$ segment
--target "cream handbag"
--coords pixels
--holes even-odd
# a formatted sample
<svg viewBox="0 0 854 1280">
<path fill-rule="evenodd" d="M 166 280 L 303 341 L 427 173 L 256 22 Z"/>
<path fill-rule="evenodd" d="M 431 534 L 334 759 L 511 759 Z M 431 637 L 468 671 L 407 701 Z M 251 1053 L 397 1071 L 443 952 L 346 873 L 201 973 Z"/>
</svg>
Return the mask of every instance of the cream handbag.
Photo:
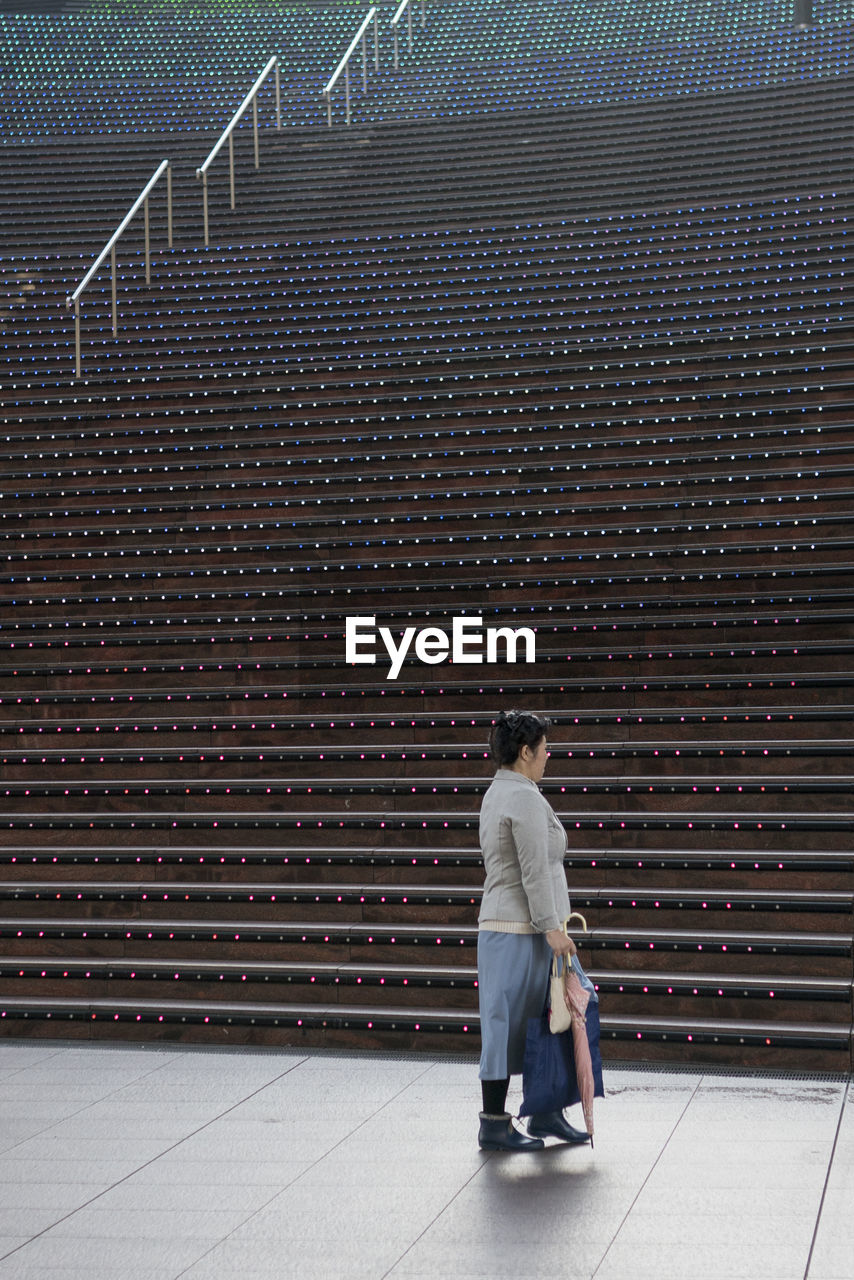
<svg viewBox="0 0 854 1280">
<path fill-rule="evenodd" d="M 559 957 L 553 953 L 549 989 L 549 1029 L 554 1035 L 570 1029 L 574 1017 L 585 1020 L 589 994 L 582 985 L 567 956 Z M 581 921 L 583 931 L 587 933 L 587 924 L 585 918 L 578 913 L 574 913 L 563 922 L 563 933 L 568 933 L 567 927 L 570 920 L 577 919 Z"/>
</svg>

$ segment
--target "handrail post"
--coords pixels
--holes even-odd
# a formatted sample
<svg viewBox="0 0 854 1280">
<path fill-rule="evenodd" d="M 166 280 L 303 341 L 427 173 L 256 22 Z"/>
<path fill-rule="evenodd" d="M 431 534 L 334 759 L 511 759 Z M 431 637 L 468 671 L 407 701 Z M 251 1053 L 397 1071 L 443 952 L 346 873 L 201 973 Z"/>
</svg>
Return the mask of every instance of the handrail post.
<svg viewBox="0 0 854 1280">
<path fill-rule="evenodd" d="M 399 52 L 398 29 L 401 20 L 405 11 L 407 20 L 407 48 L 411 55 L 413 48 L 413 12 L 414 0 L 401 0 L 391 20 L 394 43 L 394 64 L 395 70 L 399 70 Z M 425 0 L 420 0 L 420 17 L 421 27 L 425 27 Z"/>
<path fill-rule="evenodd" d="M 254 157 L 256 170 L 260 168 L 259 147 L 258 116 L 257 92 L 253 100 L 253 123 L 254 145 Z"/>
<path fill-rule="evenodd" d="M 208 199 L 207 171 L 202 173 L 203 183 L 203 211 L 204 233 L 204 243 L 207 248 L 209 245 L 209 230 Z"/>
<path fill-rule="evenodd" d="M 374 27 L 374 67 L 376 73 L 379 69 L 379 49 L 378 26 L 378 16 L 375 9 L 373 21 Z"/>
<path fill-rule="evenodd" d="M 366 40 L 366 34 L 363 32 L 362 41 L 362 72 L 363 92 L 367 92 L 367 63 Z"/>
<path fill-rule="evenodd" d="M 79 380 L 82 375 L 81 350 L 81 331 L 80 302 L 79 297 L 74 300 L 75 330 L 75 378 Z"/>
<path fill-rule="evenodd" d="M 173 208 L 172 185 L 172 171 L 171 162 L 167 166 L 166 174 L 167 176 L 167 216 L 168 248 L 173 248 Z"/>
<path fill-rule="evenodd" d="M 113 336 L 117 337 L 117 272 L 116 247 L 114 243 L 111 248 L 111 296 L 112 326 Z"/>
<path fill-rule="evenodd" d="M 324 95 L 326 97 L 327 107 L 327 123 L 330 128 L 332 124 L 331 105 L 331 93 L 327 90 Z"/>
<path fill-rule="evenodd" d="M 348 126 L 351 120 L 350 109 L 349 75 L 349 62 L 345 68 L 344 76 L 345 78 L 345 121 Z"/>
<path fill-rule="evenodd" d="M 145 262 L 146 284 L 150 287 L 151 281 L 150 244 L 150 229 L 149 202 L 147 198 L 144 203 L 144 233 L 145 255 Z"/>
<path fill-rule="evenodd" d="M 277 57 L 275 65 L 275 84 L 276 106 L 276 126 L 279 131 L 281 128 L 281 100 L 280 71 L 279 62 Z"/>
<path fill-rule="evenodd" d="M 233 211 L 236 206 L 235 179 L 234 147 L 233 132 L 229 132 L 229 162 L 230 184 L 230 206 Z"/>
</svg>

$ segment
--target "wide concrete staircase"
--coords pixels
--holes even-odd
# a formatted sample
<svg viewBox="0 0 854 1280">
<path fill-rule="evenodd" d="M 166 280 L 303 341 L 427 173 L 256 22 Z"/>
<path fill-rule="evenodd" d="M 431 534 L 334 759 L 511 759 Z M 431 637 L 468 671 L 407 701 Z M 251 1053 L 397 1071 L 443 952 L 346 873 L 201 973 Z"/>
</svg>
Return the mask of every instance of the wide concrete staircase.
<svg viewBox="0 0 854 1280">
<path fill-rule="evenodd" d="M 826 19 L 808 34 L 751 25 L 686 40 L 635 31 L 630 58 L 619 5 L 585 54 L 560 52 L 535 6 L 515 55 L 507 53 L 520 16 L 477 7 L 480 48 L 447 71 L 456 10 L 435 6 L 395 76 L 384 37 L 382 70 L 347 128 L 326 129 L 317 93 L 332 65 L 307 48 L 284 83 L 287 128 L 263 131 L 258 175 L 247 138 L 238 138 L 237 212 L 228 209 L 226 173 L 212 180 L 211 246 L 203 245 L 197 167 L 217 135 L 193 111 L 158 129 L 142 94 L 139 132 L 97 133 L 96 92 L 62 125 L 43 114 L 1 148 L 4 402 L 0 894 L 0 1027 L 9 1034 L 475 1049 L 479 799 L 490 778 L 485 741 L 498 709 L 527 705 L 554 718 L 545 790 L 571 833 L 567 870 L 573 903 L 591 926 L 578 944 L 600 990 L 604 1047 L 609 1056 L 848 1071 L 852 1022 L 852 812 L 854 388 L 848 255 L 852 209 L 850 29 Z M 536 633 L 536 663 L 405 663 L 400 673 L 346 662 L 346 620 L 374 616 L 377 626 L 451 629 L 460 615 Z M 73 327 L 64 300 L 162 157 L 174 165 L 175 243 L 166 251 L 163 197 L 152 198 L 153 282 L 144 286 L 139 228 L 120 247 L 119 338 L 111 336 L 107 270 L 83 301 L 83 378 L 74 380 Z M 352 9 L 329 26 L 337 57 L 355 23 Z M 734 82 L 777 49 L 776 74 Z M 236 106 L 255 72 L 221 82 Z"/>
</svg>

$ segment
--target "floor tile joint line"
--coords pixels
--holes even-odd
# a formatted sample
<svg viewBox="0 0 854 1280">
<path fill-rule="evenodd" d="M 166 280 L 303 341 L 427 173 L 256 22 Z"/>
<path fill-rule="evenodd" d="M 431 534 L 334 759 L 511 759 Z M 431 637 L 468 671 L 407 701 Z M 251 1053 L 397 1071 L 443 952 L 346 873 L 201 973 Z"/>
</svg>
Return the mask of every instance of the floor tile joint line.
<svg viewBox="0 0 854 1280">
<path fill-rule="evenodd" d="M 820 1228 L 822 1215 L 838 1143 L 840 1136 L 851 1086 L 850 1082 L 843 1091 L 838 1120 L 816 1217 L 815 1225 L 811 1241 L 804 1274 L 804 1280 L 809 1280 L 809 1274 Z"/>
<path fill-rule="evenodd" d="M 303 1058 L 291 1067 L 235 1103 L 220 1114 L 213 1117 L 191 1133 L 187 1134 L 171 1145 L 95 1195 L 35 1234 L 29 1239 L 0 1257 L 0 1263 L 6 1261 L 41 1237 L 47 1234 L 61 1223 L 66 1221 L 136 1175 L 212 1125 L 223 1118 L 268 1087 L 288 1074 L 307 1059 Z M 164 1064 L 156 1069 L 161 1070 Z"/>
<path fill-rule="evenodd" d="M 97 1106 L 121 1092 L 129 1086 L 127 1080 L 111 1092 L 107 1093 L 63 1117 L 62 1124 L 79 1116 L 93 1107 Z M 36 1137 L 47 1132 L 57 1124 L 55 1120 L 46 1125 L 43 1129 L 34 1131 L 7 1148 L 3 1148 L 0 1154 L 4 1156 Z M 135 1083 L 163 1069 L 166 1063 L 162 1063 L 150 1071 L 145 1072 L 130 1083 Z M 49 1055 L 43 1061 L 50 1062 L 55 1057 L 63 1057 L 63 1050 L 58 1053 Z M 23 1067 L 12 1073 L 14 1075 L 30 1070 L 30 1067 Z M 170 1055 L 169 1060 L 177 1055 Z"/>
<path fill-rule="evenodd" d="M 174 1276 L 172 1280 L 179 1280 L 213 1253 L 227 1240 L 276 1200 L 285 1191 L 296 1184 L 308 1172 L 324 1160 L 361 1128 L 378 1115 L 392 1102 L 430 1071 L 434 1064 L 430 1062 L 421 1073 L 409 1081 L 390 1098 L 386 1099 L 371 1115 L 366 1117 L 343 1137 L 291 1180 L 286 1186 L 281 1188 L 267 1201 L 248 1214 L 246 1218 L 225 1234 L 222 1238 L 211 1245 L 196 1259 Z M 308 1059 L 304 1057 L 298 1065 L 303 1065 Z"/>
<path fill-rule="evenodd" d="M 628 1220 L 639 1198 L 666 1151 L 675 1133 L 695 1099 L 705 1080 L 705 1075 L 701 1075 L 698 1079 L 692 1092 L 656 1157 L 652 1165 L 648 1170 L 605 1251 L 591 1274 L 590 1280 L 593 1280 L 605 1261 L 611 1248 Z"/>
</svg>

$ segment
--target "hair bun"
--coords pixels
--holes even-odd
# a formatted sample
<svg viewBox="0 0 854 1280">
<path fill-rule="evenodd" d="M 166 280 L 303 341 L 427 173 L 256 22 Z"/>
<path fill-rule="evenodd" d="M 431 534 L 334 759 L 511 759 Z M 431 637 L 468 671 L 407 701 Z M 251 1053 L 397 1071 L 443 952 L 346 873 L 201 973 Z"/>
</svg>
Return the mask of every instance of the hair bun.
<svg viewBox="0 0 854 1280">
<path fill-rule="evenodd" d="M 509 712 L 501 711 L 496 719 L 496 724 L 508 728 L 511 732 L 516 731 L 525 720 L 530 718 L 527 713 L 516 710 L 510 710 Z"/>
</svg>

